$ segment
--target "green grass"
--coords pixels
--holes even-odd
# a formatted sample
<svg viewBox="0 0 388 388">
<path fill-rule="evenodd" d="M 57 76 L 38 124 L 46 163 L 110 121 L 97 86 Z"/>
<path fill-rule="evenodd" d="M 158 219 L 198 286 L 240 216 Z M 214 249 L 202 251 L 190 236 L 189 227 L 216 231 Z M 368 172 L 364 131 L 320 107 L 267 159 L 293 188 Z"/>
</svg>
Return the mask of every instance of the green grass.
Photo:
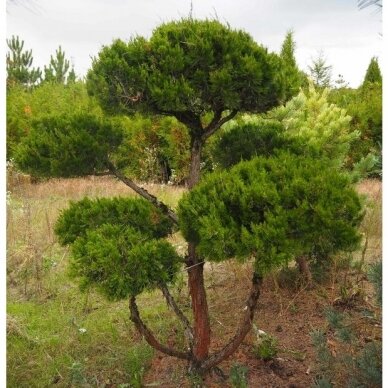
<svg viewBox="0 0 388 388">
<path fill-rule="evenodd" d="M 43 302 L 31 301 L 8 302 L 7 313 L 12 320 L 13 326 L 8 332 L 7 350 L 8 380 L 8 387 L 46 387 L 56 382 L 57 386 L 86 383 L 96 386 L 109 381 L 114 384 L 129 384 L 134 387 L 141 386 L 141 379 L 154 352 L 137 334 L 128 317 L 128 307 L 126 302 L 108 303 L 94 294 L 89 295 L 86 305 L 84 296 L 79 293 L 77 287 L 72 285 L 55 298 Z M 155 300 L 155 295 L 144 295 L 141 304 L 146 312 L 142 314 L 146 321 L 152 321 L 150 325 L 159 334 L 168 331 L 172 319 L 159 298 Z"/>
</svg>

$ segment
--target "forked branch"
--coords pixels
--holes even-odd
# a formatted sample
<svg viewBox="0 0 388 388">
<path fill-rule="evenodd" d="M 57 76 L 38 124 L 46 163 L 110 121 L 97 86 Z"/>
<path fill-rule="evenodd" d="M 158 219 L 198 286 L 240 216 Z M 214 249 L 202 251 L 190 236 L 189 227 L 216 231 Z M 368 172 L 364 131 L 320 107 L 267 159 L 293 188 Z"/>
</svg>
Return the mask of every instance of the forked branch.
<svg viewBox="0 0 388 388">
<path fill-rule="evenodd" d="M 221 116 L 220 114 L 216 114 L 211 122 L 205 130 L 205 131 L 202 136 L 202 140 L 204 141 L 212 135 L 224 124 L 230 120 L 234 117 L 235 117 L 238 112 L 237 110 L 232 110 L 230 113 L 222 118 L 220 118 Z"/>
<path fill-rule="evenodd" d="M 192 361 L 192 354 L 188 352 L 184 352 L 173 349 L 166 346 L 160 343 L 149 329 L 141 319 L 136 302 L 136 298 L 132 296 L 129 303 L 130 313 L 130 319 L 135 325 L 137 329 L 143 336 L 146 340 L 148 344 L 157 350 L 168 355 L 187 360 Z"/>
</svg>

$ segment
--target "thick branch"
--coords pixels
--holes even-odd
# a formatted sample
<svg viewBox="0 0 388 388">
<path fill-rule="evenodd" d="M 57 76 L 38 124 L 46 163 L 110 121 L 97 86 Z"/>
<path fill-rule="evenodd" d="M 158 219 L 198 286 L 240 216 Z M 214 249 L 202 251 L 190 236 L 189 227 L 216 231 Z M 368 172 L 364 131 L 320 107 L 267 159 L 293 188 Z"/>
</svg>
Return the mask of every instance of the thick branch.
<svg viewBox="0 0 388 388">
<path fill-rule="evenodd" d="M 218 121 L 222 118 L 222 110 L 215 110 L 214 113 L 213 119 L 211 121 L 205 129 L 205 133 L 209 128 L 212 128 L 217 125 Z"/>
<path fill-rule="evenodd" d="M 158 208 L 172 220 L 176 224 L 178 224 L 178 218 L 176 213 L 172 210 L 165 204 L 159 200 L 153 195 L 151 194 L 145 189 L 139 186 L 129 178 L 125 176 L 116 169 L 112 163 L 108 163 L 108 167 L 110 172 L 125 184 L 128 186 L 141 196 L 150 202 Z"/>
<path fill-rule="evenodd" d="M 229 342 L 224 348 L 212 355 L 206 360 L 201 364 L 201 368 L 205 370 L 209 370 L 210 369 L 234 353 L 252 327 L 252 324 L 257 303 L 260 293 L 260 289 L 262 282 L 262 278 L 256 274 L 254 274 L 252 280 L 252 285 L 250 295 L 247 301 L 245 314 L 241 324 L 233 338 Z"/>
<path fill-rule="evenodd" d="M 194 112 L 187 111 L 183 112 L 169 111 L 162 111 L 161 113 L 164 115 L 173 116 L 179 121 L 188 127 L 188 128 L 192 133 L 192 135 L 196 136 L 200 136 L 200 135 L 202 131 L 202 126 L 200 118 L 200 116 L 193 113 Z"/>
<path fill-rule="evenodd" d="M 167 355 L 191 361 L 193 356 L 189 353 L 186 353 L 173 349 L 161 344 L 155 337 L 153 334 L 144 323 L 141 319 L 139 313 L 135 297 L 131 297 L 129 305 L 130 311 L 130 319 L 135 325 L 137 329 L 144 337 L 149 345 L 163 353 L 167 354 Z"/>
<path fill-rule="evenodd" d="M 210 124 L 206 127 L 204 132 L 202 136 L 202 140 L 204 141 L 217 131 L 220 127 L 228 121 L 235 117 L 238 112 L 237 110 L 233 110 L 226 116 L 221 119 L 220 120 L 221 115 L 216 113 L 213 119 Z"/>
<path fill-rule="evenodd" d="M 189 341 L 190 349 L 193 349 L 193 341 L 194 337 L 193 334 L 193 330 L 187 318 L 179 308 L 176 302 L 173 297 L 170 293 L 167 287 L 163 284 L 159 284 L 159 288 L 160 288 L 168 304 L 173 310 L 177 316 L 181 321 L 183 324 L 185 328 L 185 333 L 187 333 L 188 341 Z"/>
</svg>

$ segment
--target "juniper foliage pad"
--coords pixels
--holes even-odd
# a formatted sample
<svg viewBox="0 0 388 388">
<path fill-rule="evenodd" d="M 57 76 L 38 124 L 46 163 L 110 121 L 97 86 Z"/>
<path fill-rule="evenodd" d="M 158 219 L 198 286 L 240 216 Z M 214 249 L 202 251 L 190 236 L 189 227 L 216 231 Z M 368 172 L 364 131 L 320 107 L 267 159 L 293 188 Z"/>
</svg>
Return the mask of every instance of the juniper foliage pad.
<svg viewBox="0 0 388 388">
<path fill-rule="evenodd" d="M 104 47 L 94 61 L 87 82 L 89 92 L 97 97 L 103 106 L 109 111 L 120 111 L 131 112 L 142 108 L 148 112 L 159 114 L 182 114 L 189 118 L 200 117 L 207 112 L 231 110 L 246 111 L 265 111 L 276 105 L 284 92 L 284 82 L 281 76 L 281 60 L 276 54 L 268 53 L 266 48 L 258 45 L 249 34 L 223 25 L 217 21 L 208 20 L 202 21 L 190 19 L 184 19 L 177 22 L 166 23 L 155 29 L 151 38 L 136 37 L 126 42 L 115 40 L 112 45 Z"/>
<path fill-rule="evenodd" d="M 117 225 L 121 227 L 131 227 L 151 238 L 160 238 L 165 237 L 171 233 L 173 226 L 172 221 L 146 200 L 138 198 L 123 198 L 117 197 L 112 199 L 104 198 L 100 198 L 93 200 L 86 198 L 80 201 L 70 203 L 70 207 L 63 211 L 58 219 L 55 227 L 55 231 L 61 244 L 65 245 L 73 243 L 79 237 L 84 237 L 88 230 L 97 228 L 104 224 L 110 224 Z"/>
<path fill-rule="evenodd" d="M 82 113 L 72 115 L 48 116 L 34 122 L 29 135 L 22 140 L 15 153 L 15 161 L 21 170 L 36 176 L 49 177 L 71 177 L 91 175 L 106 170 L 109 156 L 122 141 L 122 129 L 117 120 L 102 119 L 94 115 Z"/>
<path fill-rule="evenodd" d="M 255 158 L 250 161 L 242 162 L 228 171 L 211 174 L 189 193 L 184 196 L 179 205 L 179 217 L 182 233 L 187 240 L 197 244 L 200 255 L 211 261 L 220 261 L 231 258 L 245 259 L 254 256 L 256 271 L 264 272 L 299 255 L 324 250 L 326 254 L 340 250 L 352 250 L 357 246 L 360 237 L 357 228 L 363 215 L 360 201 L 357 194 L 350 184 L 348 177 L 328 167 L 326 162 L 308 157 L 301 157 L 286 153 L 279 153 L 275 158 Z"/>
<path fill-rule="evenodd" d="M 174 276 L 180 267 L 181 259 L 177 254 L 173 246 L 162 238 L 170 234 L 172 230 L 172 222 L 157 209 L 145 200 L 133 198 L 128 199 L 122 198 L 109 199 L 105 198 L 91 200 L 86 198 L 81 201 L 71 203 L 70 207 L 63 211 L 57 222 L 55 230 L 61 243 L 65 245 L 70 244 L 72 248 L 71 274 L 80 280 L 81 288 L 94 286 L 109 299 L 116 300 L 125 298 L 130 295 L 135 296 L 147 289 L 152 289 L 161 283 L 165 284 L 174 280 Z"/>
</svg>

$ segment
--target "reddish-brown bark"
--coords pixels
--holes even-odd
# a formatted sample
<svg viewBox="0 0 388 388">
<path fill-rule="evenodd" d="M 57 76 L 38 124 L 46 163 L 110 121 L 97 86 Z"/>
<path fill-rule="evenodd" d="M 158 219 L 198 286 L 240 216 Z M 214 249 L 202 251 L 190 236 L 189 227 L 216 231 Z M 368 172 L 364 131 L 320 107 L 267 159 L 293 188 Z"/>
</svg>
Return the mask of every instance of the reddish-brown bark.
<svg viewBox="0 0 388 388">
<path fill-rule="evenodd" d="M 194 363 L 199 364 L 208 357 L 210 344 L 210 324 L 203 272 L 204 265 L 196 253 L 195 243 L 189 242 L 188 247 L 188 252 L 186 264 L 188 268 L 188 284 L 192 305 L 193 315 L 194 343 L 193 354 L 195 359 Z M 192 137 L 191 159 L 188 186 L 190 190 L 199 182 L 200 176 L 200 170 L 202 143 L 201 138 Z"/>
<path fill-rule="evenodd" d="M 189 243 L 189 248 L 187 264 L 188 264 L 188 284 L 192 305 L 194 324 L 194 343 L 193 354 L 196 360 L 200 362 L 207 358 L 209 353 L 210 339 L 210 325 L 207 301 L 204 283 L 203 271 L 204 263 L 201 263 L 196 256 L 194 244 Z"/>
</svg>

